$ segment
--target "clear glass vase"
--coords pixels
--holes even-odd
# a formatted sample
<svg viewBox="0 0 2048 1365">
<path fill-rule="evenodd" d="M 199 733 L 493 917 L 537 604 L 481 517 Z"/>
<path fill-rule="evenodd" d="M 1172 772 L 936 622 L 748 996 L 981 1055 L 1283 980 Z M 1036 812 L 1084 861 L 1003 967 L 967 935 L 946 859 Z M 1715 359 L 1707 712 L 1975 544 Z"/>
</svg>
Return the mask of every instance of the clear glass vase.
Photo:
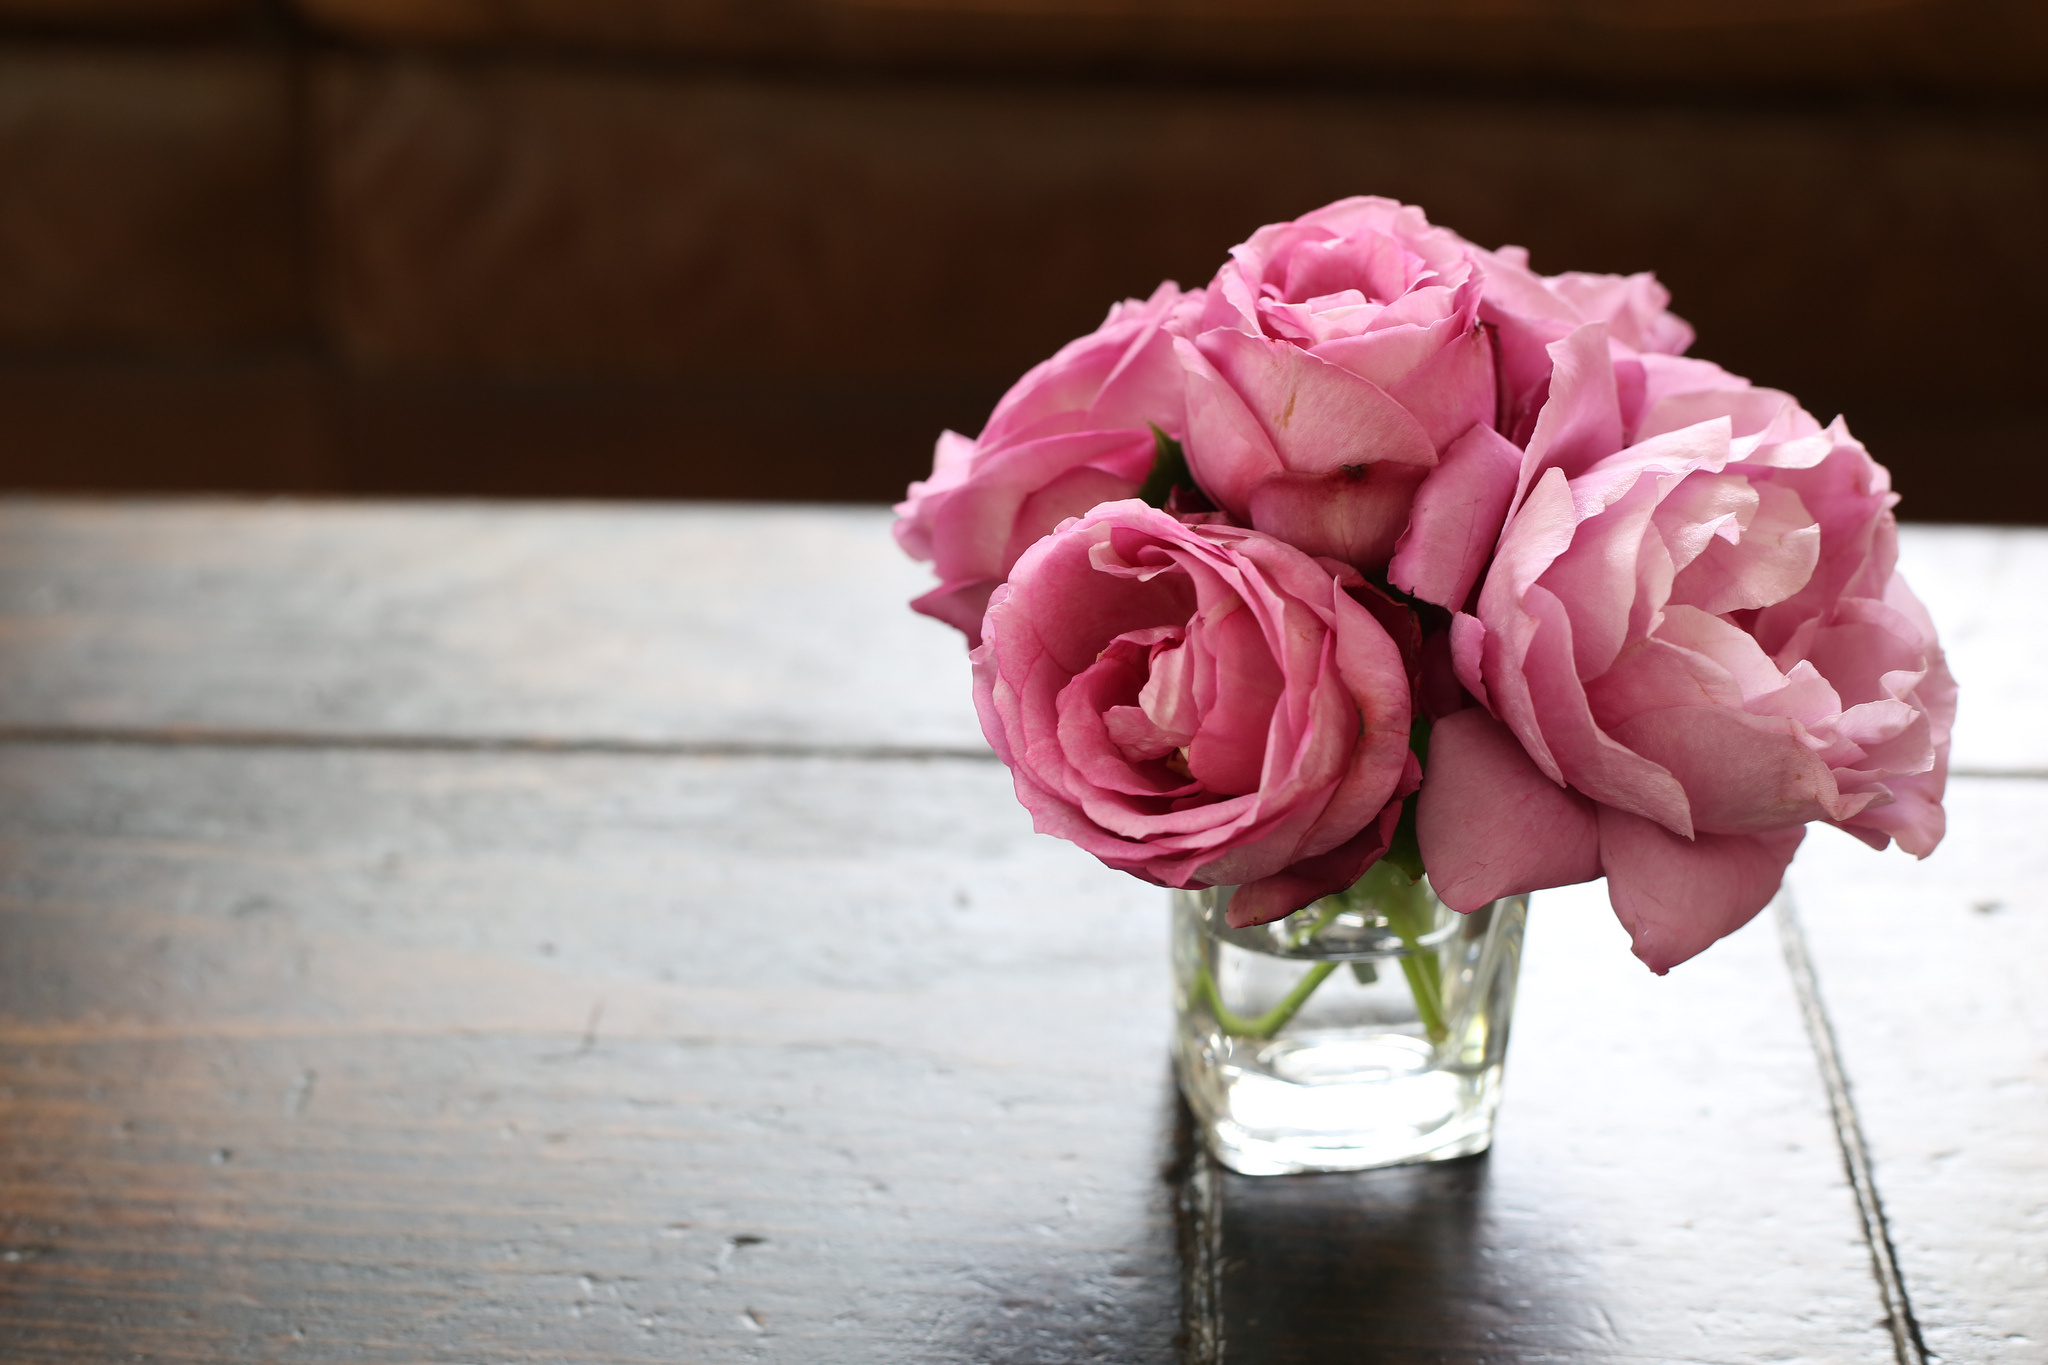
<svg viewBox="0 0 2048 1365">
<path fill-rule="evenodd" d="M 1429 889 L 1382 862 L 1353 887 L 1270 924 L 1233 930 L 1224 919 L 1233 887 L 1173 892 L 1177 1070 L 1181 1089 L 1213 1153 L 1231 1170 L 1253 1175 L 1362 1169 L 1468 1155 L 1488 1147 L 1498 1104 L 1528 900 L 1527 896 L 1502 899 L 1465 916 L 1448 910 Z"/>
</svg>

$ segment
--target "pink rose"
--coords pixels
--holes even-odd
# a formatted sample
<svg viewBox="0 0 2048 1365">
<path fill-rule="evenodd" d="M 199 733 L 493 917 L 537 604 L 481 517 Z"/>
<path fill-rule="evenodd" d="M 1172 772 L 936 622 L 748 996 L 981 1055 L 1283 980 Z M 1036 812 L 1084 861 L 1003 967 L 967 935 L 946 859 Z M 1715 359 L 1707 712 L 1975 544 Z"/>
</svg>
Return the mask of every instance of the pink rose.
<svg viewBox="0 0 2048 1365">
<path fill-rule="evenodd" d="M 1397 645 L 1346 588 L 1363 587 L 1356 573 L 1251 530 L 1223 525 L 1190 525 L 1132 499 L 1097 507 L 1026 550 L 992 598 L 973 660 L 977 706 L 987 739 L 1013 771 L 1016 790 L 1038 830 L 1071 840 L 1112 867 L 1172 887 L 1237 885 L 1229 916 L 1238 925 L 1272 920 L 1350 884 L 1384 853 L 1419 770 L 1409 749 L 1410 683 Z"/>
<path fill-rule="evenodd" d="M 1543 346 L 1535 390 L 1540 403 L 1519 446 L 1487 426 L 1475 426 L 1449 448 L 1416 494 L 1407 528 L 1388 567 L 1390 582 L 1415 596 L 1454 611 L 1464 609 L 1494 551 L 1507 513 L 1526 493 L 1534 475 L 1555 466 L 1572 476 L 1644 435 L 1739 407 L 1758 426 L 1790 400 L 1776 391 L 1761 390 L 1707 362 L 1661 353 L 1639 353 L 1614 341 L 1607 320 L 1578 322 L 1558 339 Z M 1660 291 L 1648 277 L 1575 277 L 1613 283 L 1616 297 L 1628 295 L 1622 286 Z M 1526 285 L 1548 299 L 1548 283 L 1524 272 Z M 1531 338 L 1527 333 L 1519 342 L 1502 342 L 1504 358 Z M 1533 363 L 1503 361 L 1504 376 L 1518 364 L 1534 373 Z M 1665 322 L 1691 333 L 1667 314 L 1658 315 Z"/>
<path fill-rule="evenodd" d="M 1380 198 L 1351 198 L 1254 233 L 1213 280 L 1193 336 L 1174 343 L 1188 376 L 1186 453 L 1191 471 L 1205 493 L 1235 520 L 1371 573 L 1387 563 L 1407 522 L 1410 501 L 1445 449 L 1476 425 L 1493 422 L 1497 406 L 1491 343 L 1478 326 L 1483 281 L 1474 248 L 1452 232 L 1431 226 L 1419 210 Z"/>
<path fill-rule="evenodd" d="M 1520 247 L 1506 246 L 1495 252 L 1477 252 L 1486 281 L 1479 316 L 1495 330 L 1501 393 L 1498 426 L 1518 446 L 1528 444 L 1533 423 L 1546 400 L 1551 373 L 1549 346 L 1590 323 L 1603 324 L 1616 370 L 1623 422 L 1632 430 L 1641 413 L 1642 370 L 1638 360 L 1645 355 L 1680 355 L 1695 338 L 1691 326 L 1669 311 L 1670 293 L 1648 271 L 1625 276 L 1570 272 L 1545 278 L 1528 269 L 1528 253 Z"/>
<path fill-rule="evenodd" d="M 1622 276 L 1573 273 L 1541 278 L 1528 270 L 1525 250 L 1507 246 L 1494 253 L 1475 250 L 1485 280 L 1479 315 L 1492 336 L 1497 364 L 1498 414 L 1492 425 L 1474 425 L 1452 444 L 1418 489 L 1389 567 L 1389 580 L 1411 594 L 1454 611 L 1464 607 L 1489 558 L 1509 507 L 1527 487 L 1521 472 L 1557 464 L 1578 467 L 1637 439 L 1651 406 L 1670 389 L 1747 386 L 1717 367 L 1677 356 L 1694 338 L 1691 327 L 1668 311 L 1669 293 L 1648 273 Z"/>
<path fill-rule="evenodd" d="M 1176 316 L 1191 315 L 1203 304 L 1201 291 L 1184 295 L 1169 281 L 1145 301 L 1129 300 L 1112 308 L 1100 329 L 1067 345 L 1022 377 L 1000 400 L 978 440 L 947 431 L 938 439 L 932 476 L 910 486 L 893 531 L 899 543 L 913 558 L 933 560 L 941 585 L 911 603 L 914 609 L 958 627 L 976 644 L 988 597 L 1028 547 L 1060 523 L 1102 502 L 1130 497 L 1145 483 L 1155 459 L 1154 425 L 1177 439 L 1184 427 L 1183 383 L 1167 330 Z"/>
<path fill-rule="evenodd" d="M 1944 834 L 1941 801 L 1956 692 L 1927 614 L 1895 571 L 1896 535 L 1887 476 L 1839 421 L 1825 430 L 1781 393 L 1754 388 L 1706 363 L 1646 355 L 1636 444 L 1620 449 L 1623 416 L 1599 323 L 1550 346 L 1559 372 L 1517 475 L 1518 493 L 1472 615 L 1454 615 L 1450 636 L 1458 676 L 1483 705 L 1438 720 L 1418 812 L 1419 840 L 1436 889 L 1451 906 L 1467 910 L 1504 894 L 1607 876 L 1612 901 L 1642 960 L 1661 973 L 1745 923 L 1772 897 L 1809 821 L 1832 822 L 1881 848 L 1891 840 L 1924 857 Z"/>
</svg>

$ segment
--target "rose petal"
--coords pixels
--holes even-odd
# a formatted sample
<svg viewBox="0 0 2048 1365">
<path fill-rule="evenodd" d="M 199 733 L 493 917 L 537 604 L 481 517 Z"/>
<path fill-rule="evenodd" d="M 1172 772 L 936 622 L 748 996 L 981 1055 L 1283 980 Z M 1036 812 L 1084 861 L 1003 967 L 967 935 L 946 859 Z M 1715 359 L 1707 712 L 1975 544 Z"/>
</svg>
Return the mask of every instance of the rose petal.
<svg viewBox="0 0 2048 1365">
<path fill-rule="evenodd" d="M 1491 714 L 1498 714 L 1489 698 L 1483 675 L 1483 663 L 1486 631 L 1482 622 L 1474 616 L 1461 612 L 1453 615 L 1449 631 L 1453 669 L 1460 684 Z"/>
<path fill-rule="evenodd" d="M 1227 924 L 1238 929 L 1274 921 L 1353 884 L 1388 851 L 1402 812 L 1402 801 L 1397 798 L 1389 804 L 1377 819 L 1352 838 L 1329 852 L 1294 863 L 1276 874 L 1239 886 L 1232 895 L 1226 914 Z"/>
<path fill-rule="evenodd" d="M 1590 880 L 1600 875 L 1595 808 L 1590 800 L 1553 782 L 1539 770 L 1506 726 L 1473 707 L 1441 718 L 1431 730 L 1429 768 L 1418 799 L 1417 834 L 1435 893 L 1453 909 L 1467 913 L 1499 897 Z"/>
<path fill-rule="evenodd" d="M 1379 387 L 1290 343 L 1224 329 L 1202 334 L 1194 344 L 1245 403 L 1289 472 L 1320 474 L 1385 462 L 1429 468 L 1437 463 L 1436 447 L 1416 418 Z"/>
<path fill-rule="evenodd" d="M 1547 348 L 1552 360 L 1549 393 L 1525 452 L 1518 488 L 1526 489 L 1549 468 L 1560 468 L 1571 478 L 1622 447 L 1623 430 L 1617 390 L 1604 324 L 1592 323 L 1580 327 Z"/>
<path fill-rule="evenodd" d="M 1245 514 L 1253 526 L 1312 555 L 1335 559 L 1370 573 L 1387 565 L 1406 526 L 1415 492 L 1430 471 L 1402 464 L 1372 464 L 1352 473 L 1321 475 L 1286 474 L 1266 479 L 1250 489 Z"/>
<path fill-rule="evenodd" d="M 1274 708 L 1288 687 L 1260 621 L 1250 611 L 1236 610 L 1211 623 L 1198 617 L 1188 628 L 1185 650 L 1192 655 L 1188 666 L 1196 675 L 1195 691 L 1202 711 L 1199 726 L 1188 748 L 1189 769 L 1208 791 L 1230 795 L 1259 791 Z"/>
<path fill-rule="evenodd" d="M 1586 684 L 1587 700 L 1597 724 L 1609 731 L 1648 711 L 1702 704 L 1740 708 L 1744 700 L 1740 685 L 1730 672 L 1708 656 L 1653 636 L 1632 644 L 1619 654 L 1612 666 Z"/>
<path fill-rule="evenodd" d="M 1586 320 L 1607 322 L 1611 335 L 1636 351 L 1681 353 L 1691 344 L 1695 334 L 1690 325 L 1667 311 L 1672 296 L 1648 271 L 1624 276 L 1569 272 L 1545 279 L 1550 288 L 1573 304 Z"/>
<path fill-rule="evenodd" d="M 978 648 L 982 642 L 981 627 L 991 596 L 1000 581 L 992 577 L 943 585 L 913 600 L 910 604 L 913 610 L 958 628 L 966 635 L 970 649 Z"/>
<path fill-rule="evenodd" d="M 1490 427 L 1476 424 L 1445 451 L 1441 464 L 1429 473 L 1416 492 L 1404 530 L 1388 568 L 1390 581 L 1417 597 L 1455 611 L 1465 606 L 1498 539 L 1515 487 L 1522 453 Z"/>
<path fill-rule="evenodd" d="M 1237 392 L 1190 341 L 1175 339 L 1176 354 L 1184 367 L 1188 431 L 1184 449 L 1191 473 L 1204 492 L 1231 516 L 1246 520 L 1250 492 L 1258 483 L 1286 471 L 1275 445 Z"/>
<path fill-rule="evenodd" d="M 1673 582 L 1669 601 L 1694 606 L 1711 615 L 1765 607 L 1792 597 L 1811 579 L 1821 548 L 1821 530 L 1792 490 L 1762 481 L 1754 486 L 1757 507 L 1733 541 L 1719 536 L 1706 541 L 1696 559 L 1682 567 Z M 1699 475 L 1684 481 L 1691 485 Z"/>
<path fill-rule="evenodd" d="M 1388 388 L 1389 395 L 1415 416 L 1440 452 L 1476 424 L 1492 424 L 1498 404 L 1493 347 L 1484 331 L 1467 323 L 1463 332 Z"/>
<path fill-rule="evenodd" d="M 1701 835 L 1692 841 L 1680 837 L 1654 822 L 1605 806 L 1599 810 L 1599 847 L 1612 905 L 1631 938 L 1635 954 L 1660 976 L 1745 924 L 1775 896 L 1785 871 L 1805 833 L 1804 826 L 1757 835 Z"/>
<path fill-rule="evenodd" d="M 1787 717 L 1753 715 L 1731 707 L 1697 706 L 1649 710 L 1613 728 L 1613 738 L 1669 772 L 1686 791 L 1693 830 L 1724 834 L 1752 834 L 1818 819 L 1846 819 L 1870 804 L 1869 796 L 1843 796 L 1828 765 L 1808 742 L 1805 727 Z"/>
<path fill-rule="evenodd" d="M 1573 664 L 1570 622 L 1560 602 L 1540 585 L 1531 589 L 1524 601 L 1538 623 L 1524 660 L 1531 712 L 1548 752 L 1556 759 L 1563 780 L 1599 802 L 1643 815 L 1684 836 L 1693 832 L 1687 793 L 1668 770 L 1607 734 L 1593 719 L 1588 699 Z M 1509 720 L 1526 749 L 1528 737 Z"/>
<path fill-rule="evenodd" d="M 1011 538 L 1004 548 L 1000 572 L 1006 573 L 1026 549 L 1067 519 L 1081 515 L 1095 506 L 1131 497 L 1142 484 L 1155 457 L 1155 446 L 1148 434 L 1142 441 L 1130 440 L 1102 454 L 1093 463 L 1072 467 L 1057 475 L 1019 504 L 1011 521 Z"/>
</svg>

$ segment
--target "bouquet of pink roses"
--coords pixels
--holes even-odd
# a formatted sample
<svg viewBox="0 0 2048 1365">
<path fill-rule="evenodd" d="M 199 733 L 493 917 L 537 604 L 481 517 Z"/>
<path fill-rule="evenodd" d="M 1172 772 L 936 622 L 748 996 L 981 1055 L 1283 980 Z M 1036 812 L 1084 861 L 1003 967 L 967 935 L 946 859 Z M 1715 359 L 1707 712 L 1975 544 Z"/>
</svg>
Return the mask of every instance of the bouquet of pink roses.
<svg viewBox="0 0 2048 1365">
<path fill-rule="evenodd" d="M 975 439 L 943 434 L 931 478 L 911 486 L 895 529 L 905 551 L 934 562 L 941 584 L 912 605 L 969 636 L 980 720 L 1036 824 L 1123 870 L 1169 888 L 1231 887 L 1230 926 L 1269 922 L 1352 886 L 1384 859 L 1463 912 L 1506 896 L 1601 877 L 1642 961 L 1662 973 L 1747 922 L 1770 900 L 1811 821 L 1925 857 L 1937 844 L 1955 688 L 1927 614 L 1898 573 L 1889 477 L 1839 419 L 1824 427 L 1789 397 L 1682 354 L 1693 338 L 1651 275 L 1535 275 L 1521 249 L 1483 250 L 1394 201 L 1355 197 L 1254 233 L 1202 291 L 1164 284 L 1022 377 Z"/>
</svg>

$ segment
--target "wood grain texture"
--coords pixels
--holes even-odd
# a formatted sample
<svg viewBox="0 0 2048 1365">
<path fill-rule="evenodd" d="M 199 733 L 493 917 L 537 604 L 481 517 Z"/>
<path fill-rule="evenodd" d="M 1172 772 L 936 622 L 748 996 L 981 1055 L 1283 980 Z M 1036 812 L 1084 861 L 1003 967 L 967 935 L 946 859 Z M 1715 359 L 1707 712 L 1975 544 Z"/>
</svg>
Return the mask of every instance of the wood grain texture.
<svg viewBox="0 0 2048 1365">
<path fill-rule="evenodd" d="M 1962 690 L 1952 747 L 1952 766 L 1966 772 L 2026 773 L 2048 777 L 2048 727 L 2040 713 L 2042 680 L 2048 677 L 2048 599 L 2039 586 L 2048 582 L 2048 532 L 1980 527 L 1902 527 L 1899 565 L 1936 622 L 1953 671 Z"/>
<path fill-rule="evenodd" d="M 1930 1350 L 1942 1360 L 2008 1365 L 2041 1361 L 2048 1345 L 2048 1061 L 2048 1007 L 2039 982 L 2048 936 L 2048 781 L 1963 778 L 1950 786 L 1948 837 L 1934 854 L 1919 864 L 1895 853 L 1881 857 L 1834 831 L 1817 830 L 1793 865 L 1791 880 L 1868 1145 L 1907 1288 Z"/>
<path fill-rule="evenodd" d="M 1161 897 L 1027 831 L 998 768 L 972 763 L 261 754 L 17 746 L 0 753 L 0 1126 L 0 1356 L 12 1362 L 130 1361 L 771 1361 L 1171 1360 L 1177 1317 Z"/>
<path fill-rule="evenodd" d="M 1190 1242 L 1215 1241 L 1188 1340 L 1221 1333 L 1224 1360 L 1882 1360 L 1872 1280 L 1776 955 L 1756 929 L 1660 984 L 1631 960 L 1597 895 L 1571 894 L 1536 912 L 1499 1147 L 1488 1159 L 1372 1176 L 1212 1183 L 1207 1204 L 1172 1187 L 1189 1166 L 1169 1096 L 1164 896 L 1028 830 L 1002 769 L 980 762 L 262 751 L 18 743 L 0 748 L 0 1247 L 0 1349 L 10 1361 L 213 1360 L 1170 1361 L 1181 1328 L 1174 1203 L 1189 1202 Z"/>
<path fill-rule="evenodd" d="M 1480 1160 L 1355 1176 L 1246 1181 L 1195 1160 L 1167 1078 L 1163 896 L 1037 835 L 975 740 L 957 638 L 901 609 L 924 572 L 896 555 L 882 510 L 14 502 L 0 510 L 0 860 L 0 1359 L 54 1361 L 1172 1361 L 1885 1361 L 1891 1346 L 1820 1080 L 1767 922 L 1657 981 L 1630 959 L 1597 884 L 1537 898 L 1498 1147 Z M 1912 1303 L 1937 1357 L 2005 1365 L 2039 1358 L 2048 1029 L 2033 985 L 2048 782 L 2010 775 L 1955 783 L 1949 843 L 1921 865 L 1816 833 L 1792 874 Z M 1944 627 L 1966 696 L 1958 766 L 2017 774 L 2037 766 L 2038 579 L 2048 534 L 1906 528 L 1903 562 Z"/>
<path fill-rule="evenodd" d="M 101 502 L 0 502 L 0 717 L 8 724 L 280 730 L 325 735 L 398 735 L 824 746 L 941 746 L 984 752 L 958 632 L 906 610 L 930 575 L 895 549 L 880 509 Z"/>
<path fill-rule="evenodd" d="M 983 748 L 958 635 L 903 608 L 933 580 L 894 546 L 883 509 L 656 506 L 0 500 L 0 723 L 15 726 L 195 727 L 358 735 L 524 736 L 568 740 Z M 1936 618 L 1965 695 L 1952 762 L 1964 771 L 2048 772 L 2048 732 L 2031 718 L 2037 678 L 2048 675 L 2048 599 L 2030 586 L 2048 576 L 2048 531 L 1921 527 L 1902 527 L 1902 566 Z"/>
<path fill-rule="evenodd" d="M 1348 1175 L 1270 1181 L 1216 1173 L 1211 1237 L 1221 1361 L 1564 1361 L 1773 1362 L 1789 1358 L 1882 1364 L 1893 1359 L 1822 1091 L 1768 916 L 1659 980 L 1635 961 L 1597 883 L 1535 897 L 1496 1147 L 1484 1160 Z"/>
</svg>

